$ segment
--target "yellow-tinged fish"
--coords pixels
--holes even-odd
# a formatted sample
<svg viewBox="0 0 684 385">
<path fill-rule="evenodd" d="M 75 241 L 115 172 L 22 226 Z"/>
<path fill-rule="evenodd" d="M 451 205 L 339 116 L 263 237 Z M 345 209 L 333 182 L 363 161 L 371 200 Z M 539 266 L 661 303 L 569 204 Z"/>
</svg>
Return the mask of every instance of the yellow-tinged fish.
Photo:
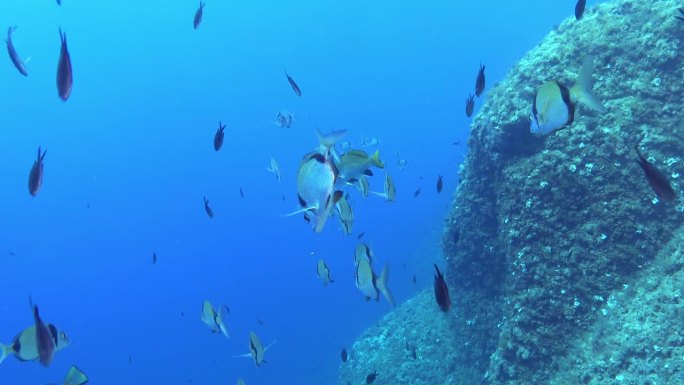
<svg viewBox="0 0 684 385">
<path fill-rule="evenodd" d="M 233 357 L 239 358 L 237 357 L 252 358 L 258 368 L 264 363 L 268 363 L 264 358 L 265 353 L 271 346 L 277 342 L 276 339 L 264 348 L 258 336 L 254 332 L 250 332 L 249 341 L 249 353 Z"/>
<path fill-rule="evenodd" d="M 77 367 L 73 365 L 68 372 L 64 380 L 63 385 L 82 385 L 86 384 L 89 380 L 86 374 Z"/>
<path fill-rule="evenodd" d="M 228 312 L 228 308 L 224 305 L 220 307 L 217 312 L 208 299 L 203 302 L 201 317 L 202 322 L 206 324 L 213 333 L 219 333 L 223 334 L 226 338 L 230 338 L 229 333 L 227 327 L 225 323 L 225 318 Z"/>
<path fill-rule="evenodd" d="M 375 192 L 371 191 L 371 193 L 384 198 L 389 202 L 395 202 L 396 198 L 396 189 L 393 181 L 390 175 L 386 174 L 384 185 L 384 193 Z"/>
<path fill-rule="evenodd" d="M 331 278 L 330 271 L 327 265 L 323 259 L 319 259 L 317 265 L 317 274 L 319 278 L 323 283 L 324 287 L 327 287 L 328 283 L 334 283 L 335 281 Z"/>
<path fill-rule="evenodd" d="M 336 163 L 339 173 L 340 178 L 352 183 L 359 179 L 362 175 L 371 176 L 373 175 L 370 169 L 373 166 L 384 170 L 385 165 L 379 158 L 379 151 L 377 150 L 370 157 L 365 151 L 359 150 L 351 150 L 341 156 Z"/>
<path fill-rule="evenodd" d="M 344 231 L 345 235 L 350 235 L 353 230 L 354 214 L 351 206 L 346 196 L 342 196 L 335 205 L 335 208 L 339 216 L 340 222 Z"/>
<path fill-rule="evenodd" d="M 311 219 L 311 214 L 316 217 L 313 221 L 314 229 L 317 233 L 321 232 L 335 204 L 342 196 L 342 192 L 334 190 L 338 175 L 337 169 L 331 158 L 330 152 L 336 141 L 344 135 L 344 130 L 325 135 L 317 131 L 319 139 L 319 147 L 317 151 L 305 155 L 299 167 L 297 181 L 298 201 L 302 208 L 286 216 L 290 216 L 301 213 L 305 213 L 305 218 Z"/>
<path fill-rule="evenodd" d="M 276 178 L 280 183 L 281 179 L 281 174 L 279 165 L 277 161 L 273 158 L 271 158 L 270 162 L 270 166 L 266 170 L 274 174 Z"/>
<path fill-rule="evenodd" d="M 588 57 L 583 64 L 580 74 L 574 86 L 570 89 L 556 81 L 547 82 L 539 87 L 533 99 L 530 130 L 533 134 L 546 135 L 568 126 L 574 121 L 576 105 L 580 103 L 600 113 L 607 111 L 599 99 L 593 94 L 592 89 L 593 57 Z"/>
<path fill-rule="evenodd" d="M 38 346 L 36 325 L 34 324 L 24 330 L 16 336 L 9 345 L 0 344 L 0 363 L 4 361 L 8 356 L 13 355 L 21 361 L 31 361 L 38 360 L 40 356 Z M 66 333 L 60 330 L 54 325 L 49 323 L 44 325 L 47 329 L 49 333 L 50 341 L 53 344 L 54 352 L 61 350 L 70 344 L 70 340 Z"/>
<path fill-rule="evenodd" d="M 369 192 L 369 186 L 368 177 L 364 175 L 359 178 L 356 184 L 363 197 L 365 198 L 368 196 Z"/>
<path fill-rule="evenodd" d="M 380 276 L 378 278 L 373 271 L 369 260 L 364 258 L 360 258 L 356 266 L 356 272 L 355 276 L 356 280 L 356 286 L 362 293 L 367 300 L 373 299 L 377 301 L 379 300 L 379 293 L 382 293 L 385 298 L 392 307 L 395 307 L 395 302 L 392 294 L 387 284 L 389 279 L 389 265 L 386 264 Z"/>
</svg>

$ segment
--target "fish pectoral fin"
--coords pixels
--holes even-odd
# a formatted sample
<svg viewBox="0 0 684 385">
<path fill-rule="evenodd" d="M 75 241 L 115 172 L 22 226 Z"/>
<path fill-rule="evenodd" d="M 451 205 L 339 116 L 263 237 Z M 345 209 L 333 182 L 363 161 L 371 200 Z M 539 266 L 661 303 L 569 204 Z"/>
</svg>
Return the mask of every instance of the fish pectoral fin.
<svg viewBox="0 0 684 385">
<path fill-rule="evenodd" d="M 383 192 L 381 193 L 382 192 L 369 191 L 369 193 L 376 195 L 383 198 L 387 199 L 387 194 Z"/>
<path fill-rule="evenodd" d="M 319 207 L 315 206 L 313 206 L 309 207 L 303 208 L 287 214 L 282 215 L 285 217 L 287 217 L 297 215 L 303 213 L 305 213 L 311 210 L 315 210 Z"/>
</svg>

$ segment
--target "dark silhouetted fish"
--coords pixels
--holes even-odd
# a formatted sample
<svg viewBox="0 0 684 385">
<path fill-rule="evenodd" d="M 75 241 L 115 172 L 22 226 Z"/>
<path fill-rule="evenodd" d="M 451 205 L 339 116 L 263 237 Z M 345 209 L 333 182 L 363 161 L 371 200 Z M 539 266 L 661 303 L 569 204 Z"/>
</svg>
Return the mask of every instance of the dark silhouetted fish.
<svg viewBox="0 0 684 385">
<path fill-rule="evenodd" d="M 365 232 L 362 232 L 357 235 L 357 240 L 360 240 L 365 234 Z"/>
<path fill-rule="evenodd" d="M 31 303 L 33 310 L 35 324 L 36 340 L 37 344 L 38 356 L 40 363 L 47 367 L 52 361 L 54 356 L 55 346 L 50 329 L 48 327 L 42 320 L 39 315 L 38 306 Z"/>
<path fill-rule="evenodd" d="M 348 353 L 346 349 L 346 348 L 343 347 L 341 351 L 341 358 L 343 363 L 345 363 L 347 362 L 349 357 L 348 358 Z"/>
<path fill-rule="evenodd" d="M 155 264 L 156 264 L 157 260 L 157 256 L 156 252 L 153 252 L 152 259 L 152 263 Z"/>
<path fill-rule="evenodd" d="M 61 6 L 61 0 L 57 0 L 57 4 Z"/>
<path fill-rule="evenodd" d="M 474 98 L 475 96 L 471 94 L 466 100 L 466 109 L 465 109 L 467 117 L 471 117 L 473 113 L 474 109 Z"/>
<path fill-rule="evenodd" d="M 203 197 L 204 201 L 204 207 L 207 214 L 210 218 L 214 218 L 214 214 L 212 210 L 209 206 L 209 199 L 208 201 L 206 197 Z"/>
<path fill-rule="evenodd" d="M 585 10 L 586 2 L 586 0 L 578 0 L 575 7 L 575 14 L 576 20 L 580 20 L 582 17 Z"/>
<path fill-rule="evenodd" d="M 419 196 L 421 192 L 421 190 L 419 187 L 414 193 L 414 195 L 413 193 L 414 198 Z"/>
<path fill-rule="evenodd" d="M 485 66 L 481 64 L 480 67 L 476 80 L 475 91 L 477 97 L 480 97 L 483 92 L 485 88 Z"/>
<path fill-rule="evenodd" d="M 27 71 L 24 62 L 20 58 L 15 49 L 13 45 L 11 37 L 12 33 L 16 30 L 16 26 L 8 28 L 8 30 L 6 42 L 9 55 L 12 62 L 17 69 L 22 75 L 27 76 Z"/>
<path fill-rule="evenodd" d="M 202 21 L 203 13 L 203 9 L 205 5 L 206 4 L 201 1 L 200 0 L 200 4 L 195 14 L 193 22 L 194 29 L 197 30 L 199 27 Z"/>
<path fill-rule="evenodd" d="M 243 197 L 245 196 L 242 188 L 240 186 L 240 190 L 239 188 L 241 198 L 245 198 Z"/>
<path fill-rule="evenodd" d="M 438 178 L 436 185 L 437 192 L 440 194 L 443 188 L 443 180 L 442 175 L 439 175 Z"/>
<path fill-rule="evenodd" d="M 215 134 L 214 141 L 214 147 L 215 151 L 219 151 L 221 149 L 224 139 L 224 131 L 227 125 L 222 125 L 221 121 L 220 123 L 219 121 L 219 127 L 216 132 Z"/>
<path fill-rule="evenodd" d="M 375 371 L 371 373 L 366 376 L 366 384 L 370 384 L 374 382 L 377 377 L 377 370 L 373 370 Z"/>
<path fill-rule="evenodd" d="M 301 97 L 302 94 L 300 89 L 299 87 L 291 76 L 286 72 L 285 72 L 287 79 L 291 86 L 293 90 L 297 95 Z"/>
<path fill-rule="evenodd" d="M 637 161 L 640 166 L 643 170 L 648 182 L 660 200 L 667 201 L 672 201 L 676 198 L 676 194 L 671 185 L 668 177 L 659 170 L 645 158 L 642 155 L 639 149 L 640 141 L 634 146 L 638 156 Z"/>
<path fill-rule="evenodd" d="M 414 285 L 418 282 L 417 281 L 416 275 L 414 275 L 413 274 L 412 281 Z"/>
<path fill-rule="evenodd" d="M 42 185 L 43 177 L 43 161 L 46 154 L 46 151 L 41 154 L 41 149 L 39 146 L 37 158 L 34 162 L 30 172 L 29 179 L 28 183 L 31 196 L 36 196 L 40 189 Z"/>
<path fill-rule="evenodd" d="M 66 35 L 60 28 L 59 30 L 61 42 L 61 46 L 57 74 L 57 85 L 59 97 L 65 102 L 70 96 L 73 84 L 72 67 L 70 56 L 68 51 Z"/>
<path fill-rule="evenodd" d="M 447 312 L 451 306 L 451 301 L 447 285 L 442 274 L 438 268 L 436 264 L 434 265 L 436 272 L 434 280 L 434 288 L 435 298 L 440 308 L 443 312 Z"/>
</svg>

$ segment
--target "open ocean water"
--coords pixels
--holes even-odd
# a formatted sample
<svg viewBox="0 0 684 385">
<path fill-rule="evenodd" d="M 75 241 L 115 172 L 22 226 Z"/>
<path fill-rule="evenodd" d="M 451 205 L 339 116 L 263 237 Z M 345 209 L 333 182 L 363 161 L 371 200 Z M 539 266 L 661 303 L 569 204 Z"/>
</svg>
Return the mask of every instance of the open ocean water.
<svg viewBox="0 0 684 385">
<path fill-rule="evenodd" d="M 469 126 L 464 101 L 473 89 L 480 62 L 486 65 L 487 89 L 573 9 L 574 1 L 397 2 L 393 1 L 207 1 L 199 29 L 192 28 L 198 1 L 104 1 L 4 0 L 0 3 L 0 26 L 18 26 L 12 35 L 14 47 L 27 63 L 28 77 L 20 75 L 5 52 L 0 65 L 0 203 L 0 342 L 5 343 L 34 322 L 28 296 L 40 306 L 42 318 L 68 332 L 72 344 L 57 353 L 50 367 L 9 357 L 0 365 L 0 385 L 60 384 L 71 364 L 83 369 L 93 384 L 233 384 L 241 377 L 249 384 L 337 384 L 341 348 L 392 309 L 385 300 L 366 302 L 354 285 L 353 253 L 359 233 L 373 248 L 377 265 L 391 264 L 390 286 L 399 304 L 432 284 L 432 262 L 440 263 L 442 226 L 458 181 L 458 166 L 464 157 Z M 361 147 L 362 137 L 379 139 L 379 145 L 362 148 L 370 152 L 377 148 L 397 186 L 396 204 L 348 188 L 355 215 L 354 234 L 345 237 L 335 216 L 318 235 L 298 216 L 282 216 L 297 209 L 297 170 L 303 155 L 317 148 L 316 127 L 324 132 L 345 129 L 353 148 Z M 73 92 L 66 103 L 58 98 L 55 82 L 60 45 L 58 28 L 66 33 L 73 69 Z M 213 333 L 199 319 L 203 300 L 231 307 L 227 322 L 231 339 Z M 39 146 L 46 151 L 43 186 L 36 197 L 28 195 L 27 178 Z M 257 333 L 265 345 L 278 340 L 266 353 L 267 363 L 257 368 L 251 359 L 232 357 L 249 352 L 249 331 Z M 325 288 L 315 274 L 317 258 L 325 258 L 335 282 Z M 279 110 L 293 110 L 296 119 L 289 129 L 273 125 Z M 227 125 L 223 148 L 216 153 L 211 143 L 220 120 Z M 375 170 L 370 189 L 381 192 L 385 171 Z M 266 170 L 272 157 L 280 162 L 282 182 Z M 299 98 L 286 81 L 286 70 L 303 90 Z M 207 196 L 216 218 L 207 218 L 201 197 Z M 435 186 L 438 175 L 444 175 L 444 191 L 438 195 Z M 405 169 L 398 169 L 401 159 L 409 161 Z M 476 100 L 476 112 L 486 94 Z"/>
</svg>

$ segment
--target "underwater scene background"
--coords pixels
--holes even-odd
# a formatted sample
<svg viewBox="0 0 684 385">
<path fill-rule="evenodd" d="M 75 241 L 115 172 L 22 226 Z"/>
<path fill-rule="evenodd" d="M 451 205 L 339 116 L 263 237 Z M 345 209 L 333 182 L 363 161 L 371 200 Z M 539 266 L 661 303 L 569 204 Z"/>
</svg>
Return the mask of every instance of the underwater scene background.
<svg viewBox="0 0 684 385">
<path fill-rule="evenodd" d="M 590 1 L 581 21 L 573 15 L 575 1 L 480 2 L 300 1 L 207 2 L 198 29 L 191 25 L 199 4 L 193 1 L 114 2 L 6 0 L 0 4 L 0 25 L 17 26 L 11 36 L 14 48 L 25 58 L 28 77 L 20 76 L 8 58 L 0 69 L 4 95 L 0 108 L 0 151 L 3 229 L 0 233 L 0 342 L 5 344 L 34 322 L 28 297 L 40 306 L 42 318 L 69 333 L 71 345 L 57 352 L 50 367 L 9 357 L 0 364 L 0 384 L 59 384 L 72 364 L 83 370 L 94 384 L 227 384 L 242 378 L 248 384 L 364 384 L 376 370 L 375 384 L 682 383 L 682 306 L 679 301 L 681 201 L 659 203 L 635 161 L 634 147 L 639 140 L 645 156 L 670 177 L 676 192 L 681 168 L 682 30 L 677 1 Z M 316 130 L 348 130 L 341 146 L 378 152 L 387 167 L 369 178 L 371 190 L 381 192 L 386 172 L 395 180 L 398 198 L 392 203 L 345 186 L 355 214 L 353 234 L 345 236 L 336 217 L 318 234 L 300 216 L 284 217 L 299 208 L 297 171 L 303 156 L 317 148 Z M 573 125 L 542 138 L 530 134 L 528 117 L 537 86 L 550 79 L 571 85 L 586 57 L 595 57 L 594 90 L 609 112 L 602 114 L 579 107 Z M 355 285 L 354 248 L 361 241 L 372 246 L 376 270 L 389 262 L 396 310 L 385 301 L 366 301 Z M 73 92 L 66 103 L 55 94 L 55 73 L 60 52 L 58 28 L 66 33 L 73 69 Z M 210 331 L 200 318 L 203 300 L 231 308 L 225 322 L 231 339 Z M 454 304 L 448 314 L 440 311 L 433 294 L 434 262 L 444 271 Z M 39 146 L 45 151 L 43 186 L 35 198 L 27 193 L 27 178 Z M 473 92 L 479 64 L 486 65 L 486 92 L 476 100 L 472 123 L 465 113 L 465 101 Z M 249 352 L 250 330 L 268 347 L 263 366 L 239 356 Z M 335 282 L 324 287 L 315 271 L 319 257 L 325 260 Z M 227 125 L 223 147 L 216 152 L 211 143 L 220 121 Z M 278 112 L 295 114 L 291 128 L 276 125 Z M 268 171 L 271 157 L 280 163 L 281 181 Z M 300 85 L 300 98 L 288 84 L 285 71 Z M 205 212 L 202 197 L 209 199 L 214 219 Z M 434 187 L 440 174 L 445 182 L 441 195 Z M 350 352 L 347 363 L 339 358 L 343 346 Z"/>
</svg>

